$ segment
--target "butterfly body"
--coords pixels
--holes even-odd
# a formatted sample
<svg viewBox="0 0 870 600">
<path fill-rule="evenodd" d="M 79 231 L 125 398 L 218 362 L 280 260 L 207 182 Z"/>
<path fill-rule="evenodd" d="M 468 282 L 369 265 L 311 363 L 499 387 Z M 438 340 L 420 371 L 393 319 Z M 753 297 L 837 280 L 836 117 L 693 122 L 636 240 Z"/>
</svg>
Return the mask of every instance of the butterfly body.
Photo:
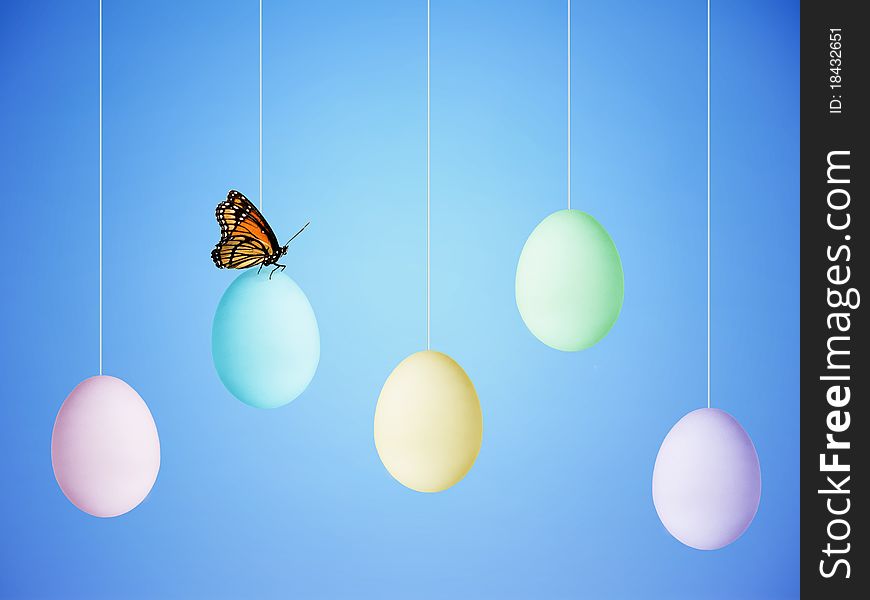
<svg viewBox="0 0 870 600">
<path fill-rule="evenodd" d="M 290 242 L 282 246 L 278 242 L 273 230 L 258 209 L 242 193 L 232 189 L 227 196 L 216 208 L 215 215 L 221 230 L 221 238 L 210 254 L 217 268 L 243 269 L 256 266 L 260 269 L 264 266 L 275 265 L 272 273 L 279 269 L 283 270 L 285 266 L 277 262 L 287 253 Z M 306 228 L 306 224 L 290 241 Z"/>
</svg>

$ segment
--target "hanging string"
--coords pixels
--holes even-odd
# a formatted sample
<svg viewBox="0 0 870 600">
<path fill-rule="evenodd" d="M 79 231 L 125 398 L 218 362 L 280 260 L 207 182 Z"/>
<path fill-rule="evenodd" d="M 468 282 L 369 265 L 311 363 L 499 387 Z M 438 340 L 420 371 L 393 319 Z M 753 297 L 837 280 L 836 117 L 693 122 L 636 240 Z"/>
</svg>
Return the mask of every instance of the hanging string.
<svg viewBox="0 0 870 600">
<path fill-rule="evenodd" d="M 710 0 L 707 0 L 707 406 L 711 407 L 711 299 L 711 223 L 710 210 L 711 206 L 710 161 Z"/>
<path fill-rule="evenodd" d="M 262 77 L 263 70 L 262 55 L 262 42 L 263 36 L 262 31 L 262 0 L 259 3 L 259 172 L 258 176 L 259 186 L 259 207 L 262 212 L 262 138 L 262 100 L 263 96 Z"/>
<path fill-rule="evenodd" d="M 427 179 L 426 186 L 427 208 L 427 316 L 427 350 L 431 349 L 431 195 L 430 191 L 431 173 L 430 158 L 431 154 L 430 147 L 431 132 L 430 121 L 430 5 L 430 0 L 427 0 L 427 76 L 426 80 L 427 86 L 427 111 L 426 115 L 427 125 L 426 156 Z"/>
<path fill-rule="evenodd" d="M 102 316 L 103 310 L 102 285 L 103 281 L 102 270 L 102 247 L 103 243 L 102 234 L 102 200 L 103 188 L 102 149 L 102 0 L 99 0 L 99 91 L 98 95 L 99 99 L 99 115 L 98 119 L 99 143 L 99 194 L 99 216 L 98 221 L 99 257 L 98 263 L 99 281 L 98 286 L 99 294 L 98 325 L 99 335 L 99 375 L 103 375 L 103 333 Z"/>
<path fill-rule="evenodd" d="M 571 0 L 568 0 L 567 19 L 567 115 L 567 206 L 570 211 L 571 205 Z"/>
</svg>

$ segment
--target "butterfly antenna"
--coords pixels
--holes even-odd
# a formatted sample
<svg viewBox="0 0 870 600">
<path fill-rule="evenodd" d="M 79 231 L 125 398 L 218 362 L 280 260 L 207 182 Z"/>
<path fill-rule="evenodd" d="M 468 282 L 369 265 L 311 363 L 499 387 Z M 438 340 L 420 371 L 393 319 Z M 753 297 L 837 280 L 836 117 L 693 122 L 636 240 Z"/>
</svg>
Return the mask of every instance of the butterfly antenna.
<svg viewBox="0 0 870 600">
<path fill-rule="evenodd" d="M 285 247 L 287 246 L 300 234 L 310 225 L 310 221 L 304 225 L 298 232 L 291 237 L 285 245 Z"/>
</svg>

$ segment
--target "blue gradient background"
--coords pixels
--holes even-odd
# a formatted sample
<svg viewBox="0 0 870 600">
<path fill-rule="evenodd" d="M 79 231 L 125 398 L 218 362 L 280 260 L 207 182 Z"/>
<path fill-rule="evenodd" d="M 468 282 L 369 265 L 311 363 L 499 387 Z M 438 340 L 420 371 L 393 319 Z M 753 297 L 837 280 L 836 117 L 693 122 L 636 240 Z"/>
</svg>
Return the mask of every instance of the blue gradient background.
<svg viewBox="0 0 870 600">
<path fill-rule="evenodd" d="M 627 276 L 622 316 L 604 342 L 580 354 L 561 354 L 538 343 L 523 326 L 514 301 L 514 271 L 522 244 L 538 221 L 565 204 L 565 2 L 436 0 L 432 10 L 432 344 L 456 358 L 473 379 L 481 398 L 485 427 L 483 451 L 467 479 L 436 496 L 413 493 L 392 480 L 378 460 L 372 438 L 372 416 L 381 384 L 398 361 L 425 345 L 425 2 L 265 3 L 264 211 L 283 240 L 310 218 L 313 223 L 289 255 L 287 272 L 305 289 L 318 315 L 324 352 L 309 391 L 284 409 L 263 412 L 241 404 L 224 391 L 212 367 L 209 348 L 212 313 L 234 274 L 214 269 L 208 255 L 219 234 L 212 209 L 231 186 L 257 198 L 257 2 L 107 2 L 104 8 L 104 370 L 133 384 L 151 408 L 162 439 L 162 467 L 152 495 L 124 517 L 98 521 L 67 503 L 52 476 L 49 447 L 53 418 L 70 389 L 97 370 L 97 2 L 5 2 L 0 17 L 0 164 L 3 170 L 6 262 L 2 299 L 0 597 L 391 597 L 788 598 L 798 596 L 798 243 L 798 2 L 713 2 L 713 404 L 731 412 L 753 437 L 763 467 L 763 495 L 757 518 L 741 540 L 716 553 L 694 551 L 667 535 L 651 501 L 651 473 L 658 446 L 676 420 L 705 403 L 705 3 L 575 2 L 573 38 L 573 199 L 608 228 L 620 251 Z"/>
</svg>

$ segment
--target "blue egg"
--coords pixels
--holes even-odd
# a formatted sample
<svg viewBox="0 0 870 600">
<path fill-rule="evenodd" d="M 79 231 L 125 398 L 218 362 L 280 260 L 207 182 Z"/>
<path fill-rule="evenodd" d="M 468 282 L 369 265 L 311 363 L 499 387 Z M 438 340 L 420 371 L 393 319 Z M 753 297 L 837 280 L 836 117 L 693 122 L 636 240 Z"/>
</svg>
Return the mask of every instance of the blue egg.
<svg viewBox="0 0 870 600">
<path fill-rule="evenodd" d="M 266 268 L 259 274 L 253 269 L 237 277 L 222 296 L 213 321 L 212 338 L 212 350 L 214 365 L 223 384 L 237 398 L 248 405 L 259 408 L 276 408 L 287 404 L 299 396 L 311 382 L 319 362 L 320 352 L 319 330 L 314 312 L 306 295 L 292 279 L 282 273 L 275 273 L 270 280 Z"/>
</svg>

